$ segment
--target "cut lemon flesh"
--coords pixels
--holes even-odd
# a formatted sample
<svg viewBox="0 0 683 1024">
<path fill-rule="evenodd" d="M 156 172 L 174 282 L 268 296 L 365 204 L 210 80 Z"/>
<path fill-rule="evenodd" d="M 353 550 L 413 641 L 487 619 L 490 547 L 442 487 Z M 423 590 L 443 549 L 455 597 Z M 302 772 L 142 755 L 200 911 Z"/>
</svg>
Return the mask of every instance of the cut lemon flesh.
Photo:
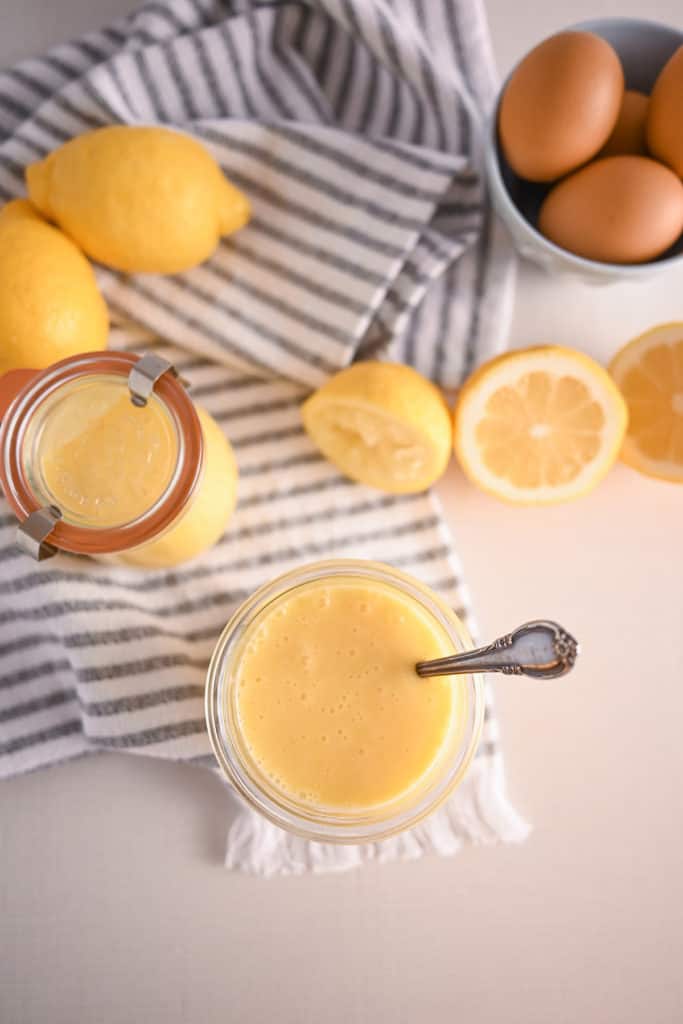
<svg viewBox="0 0 683 1024">
<path fill-rule="evenodd" d="M 302 405 L 302 416 L 305 428 L 316 447 L 347 476 L 359 482 L 389 493 L 411 493 L 425 490 L 442 475 L 450 459 L 452 440 L 452 426 L 445 401 L 436 387 L 410 367 L 395 363 L 361 362 L 341 371 L 330 379 Z"/>
<path fill-rule="evenodd" d="M 627 422 L 626 405 L 607 372 L 590 358 L 574 350 L 556 346 L 544 346 L 504 354 L 481 367 L 463 386 L 455 409 L 454 448 L 464 471 L 476 484 L 501 499 L 524 504 L 549 504 L 573 499 L 589 492 L 605 475 L 618 455 Z"/>
<path fill-rule="evenodd" d="M 621 460 L 644 474 L 683 484 L 683 323 L 670 323 L 653 328 L 630 342 L 619 351 L 610 364 L 609 370 L 625 398 L 629 411 L 629 425 L 621 453 Z"/>
</svg>

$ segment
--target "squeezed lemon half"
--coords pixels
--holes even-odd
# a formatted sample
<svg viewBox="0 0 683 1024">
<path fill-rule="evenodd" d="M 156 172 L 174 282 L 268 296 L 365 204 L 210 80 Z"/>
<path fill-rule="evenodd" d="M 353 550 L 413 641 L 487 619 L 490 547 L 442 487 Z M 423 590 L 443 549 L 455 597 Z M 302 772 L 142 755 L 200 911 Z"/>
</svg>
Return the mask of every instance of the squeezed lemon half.
<svg viewBox="0 0 683 1024">
<path fill-rule="evenodd" d="M 368 361 L 355 364 L 333 376 L 302 405 L 302 416 L 305 429 L 318 449 L 349 478 L 391 494 L 419 492 L 427 489 L 443 474 L 451 455 L 452 427 L 447 405 L 438 389 L 414 369 L 401 364 Z"/>
</svg>

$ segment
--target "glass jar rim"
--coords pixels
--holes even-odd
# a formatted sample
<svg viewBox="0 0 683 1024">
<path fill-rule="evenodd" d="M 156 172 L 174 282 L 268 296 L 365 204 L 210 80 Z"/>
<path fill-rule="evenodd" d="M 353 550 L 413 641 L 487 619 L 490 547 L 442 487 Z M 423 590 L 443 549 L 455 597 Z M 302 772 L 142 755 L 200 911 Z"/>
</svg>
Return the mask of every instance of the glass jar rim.
<svg viewBox="0 0 683 1024">
<path fill-rule="evenodd" d="M 169 487 L 148 513 L 128 523 L 106 528 L 84 527 L 58 519 L 49 536 L 50 543 L 60 550 L 81 554 L 110 554 L 136 547 L 155 537 L 173 523 L 189 502 L 201 476 L 204 448 L 201 426 L 194 404 L 179 380 L 172 373 L 165 373 L 154 383 L 154 393 L 164 404 L 177 428 L 180 440 L 177 467 Z M 10 506 L 21 522 L 45 505 L 34 493 L 24 470 L 22 451 L 24 438 L 29 422 L 47 398 L 66 385 L 92 376 L 111 375 L 127 378 L 132 368 L 142 357 L 132 352 L 108 352 L 96 351 L 66 358 L 37 373 L 27 381 L 11 402 L 0 425 L 0 482 Z"/>
<path fill-rule="evenodd" d="M 451 608 L 436 594 L 420 581 L 388 565 L 368 560 L 339 559 L 312 563 L 287 572 L 259 588 L 236 609 L 218 639 L 208 668 L 205 701 L 206 724 L 212 748 L 223 774 L 249 806 L 283 829 L 310 840 L 346 844 L 356 844 L 380 840 L 412 827 L 436 809 L 461 782 L 475 754 L 483 730 L 485 703 L 483 677 L 476 675 L 460 677 L 467 689 L 467 718 L 457 750 L 449 757 L 426 792 L 417 793 L 415 801 L 400 800 L 401 806 L 384 817 L 378 817 L 376 810 L 348 813 L 315 808 L 288 798 L 278 790 L 264 787 L 263 780 L 257 780 L 230 734 L 223 710 L 235 674 L 232 669 L 246 630 L 265 607 L 288 592 L 331 576 L 367 580 L 392 586 L 415 600 L 438 621 L 458 650 L 472 649 L 473 645 L 467 629 Z"/>
</svg>

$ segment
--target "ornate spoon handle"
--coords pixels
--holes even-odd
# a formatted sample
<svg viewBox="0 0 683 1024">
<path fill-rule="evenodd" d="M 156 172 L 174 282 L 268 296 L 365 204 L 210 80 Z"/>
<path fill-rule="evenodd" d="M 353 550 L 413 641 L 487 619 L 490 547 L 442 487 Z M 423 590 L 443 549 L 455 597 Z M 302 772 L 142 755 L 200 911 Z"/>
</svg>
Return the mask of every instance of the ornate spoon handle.
<svg viewBox="0 0 683 1024">
<path fill-rule="evenodd" d="M 417 674 L 422 677 L 469 673 L 500 672 L 507 674 L 526 675 L 537 678 L 552 678 L 562 676 L 572 669 L 579 651 L 579 646 L 575 639 L 557 623 L 547 620 L 536 620 L 526 623 L 484 647 L 443 658 L 421 662 L 416 665 Z"/>
</svg>

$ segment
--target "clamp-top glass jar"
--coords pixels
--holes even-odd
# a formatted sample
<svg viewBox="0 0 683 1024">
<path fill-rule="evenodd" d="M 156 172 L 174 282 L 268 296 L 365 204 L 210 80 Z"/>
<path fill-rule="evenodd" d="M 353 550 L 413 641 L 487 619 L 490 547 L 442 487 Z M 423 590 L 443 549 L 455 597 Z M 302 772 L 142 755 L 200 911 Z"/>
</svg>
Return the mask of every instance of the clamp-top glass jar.
<svg viewBox="0 0 683 1024">
<path fill-rule="evenodd" d="M 225 529 L 235 504 L 237 474 L 232 450 L 217 424 L 204 410 L 195 407 L 173 365 L 150 352 L 144 356 L 118 352 L 94 352 L 65 359 L 42 371 L 13 371 L 0 378 L 0 480 L 8 502 L 19 519 L 18 540 L 23 549 L 40 561 L 60 551 L 108 557 L 142 567 L 168 567 L 193 558 L 216 542 Z"/>
</svg>

